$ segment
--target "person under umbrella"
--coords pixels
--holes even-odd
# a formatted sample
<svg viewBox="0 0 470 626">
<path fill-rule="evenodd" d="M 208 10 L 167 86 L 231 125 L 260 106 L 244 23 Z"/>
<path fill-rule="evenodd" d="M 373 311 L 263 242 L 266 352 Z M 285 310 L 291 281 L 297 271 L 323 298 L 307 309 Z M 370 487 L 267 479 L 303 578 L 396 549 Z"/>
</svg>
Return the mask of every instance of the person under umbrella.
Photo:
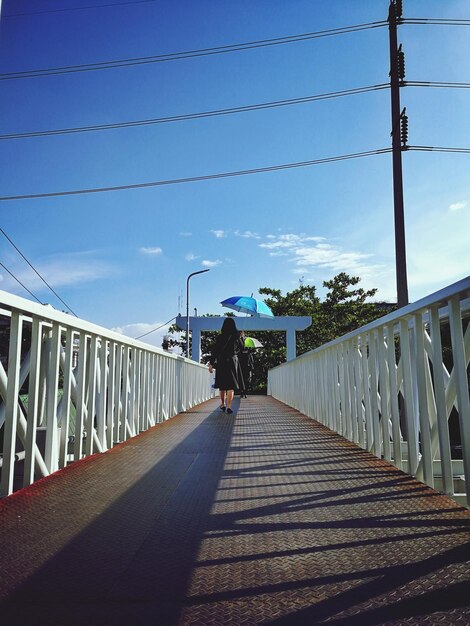
<svg viewBox="0 0 470 626">
<path fill-rule="evenodd" d="M 243 387 L 240 388 L 240 393 L 241 397 L 247 398 L 247 392 L 251 386 L 251 382 L 252 376 L 254 369 L 254 360 L 251 348 L 248 347 L 245 335 L 243 331 L 240 333 L 243 344 L 243 350 L 239 356 L 239 362 L 240 364 L 243 382 Z"/>
<path fill-rule="evenodd" d="M 214 387 L 220 389 L 221 407 L 222 412 L 226 410 L 228 414 L 233 414 L 232 407 L 231 409 L 235 389 L 240 389 L 244 386 L 238 357 L 244 348 L 243 342 L 240 336 L 233 318 L 227 317 L 223 323 L 220 335 L 217 337 L 213 352 L 209 361 L 209 372 L 216 370 Z"/>
</svg>

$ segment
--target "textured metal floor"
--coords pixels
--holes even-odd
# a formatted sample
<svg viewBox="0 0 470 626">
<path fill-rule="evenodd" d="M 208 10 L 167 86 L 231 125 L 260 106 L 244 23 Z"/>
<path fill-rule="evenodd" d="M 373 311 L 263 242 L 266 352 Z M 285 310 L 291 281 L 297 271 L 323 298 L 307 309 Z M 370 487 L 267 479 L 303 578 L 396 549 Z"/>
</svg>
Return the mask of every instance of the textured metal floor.
<svg viewBox="0 0 470 626">
<path fill-rule="evenodd" d="M 315 624 L 470 624 L 470 512 L 466 510 L 272 398 L 252 397 L 242 401 L 233 417 L 219 412 L 214 399 L 149 431 L 107 453 L 90 457 L 0 502 L 0 623 L 12 626 L 74 626 L 121 626 L 294 624 L 300 626 Z"/>
</svg>

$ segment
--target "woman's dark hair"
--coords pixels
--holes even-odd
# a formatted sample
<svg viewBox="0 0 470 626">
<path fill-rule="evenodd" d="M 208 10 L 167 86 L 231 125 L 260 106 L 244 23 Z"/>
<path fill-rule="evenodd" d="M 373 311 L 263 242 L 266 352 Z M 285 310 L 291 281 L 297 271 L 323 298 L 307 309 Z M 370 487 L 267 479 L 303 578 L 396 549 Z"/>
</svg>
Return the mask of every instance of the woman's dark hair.
<svg viewBox="0 0 470 626">
<path fill-rule="evenodd" d="M 235 321 L 232 317 L 227 317 L 224 321 L 222 326 L 221 331 L 223 335 L 234 335 L 238 336 L 238 332 Z"/>
</svg>

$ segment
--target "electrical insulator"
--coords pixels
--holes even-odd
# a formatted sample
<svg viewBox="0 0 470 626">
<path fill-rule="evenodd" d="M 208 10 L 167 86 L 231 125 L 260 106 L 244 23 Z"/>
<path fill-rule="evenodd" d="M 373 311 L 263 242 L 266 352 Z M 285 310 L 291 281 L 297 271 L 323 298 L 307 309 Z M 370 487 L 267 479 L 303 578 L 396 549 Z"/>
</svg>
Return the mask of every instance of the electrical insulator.
<svg viewBox="0 0 470 626">
<path fill-rule="evenodd" d="M 402 0 L 395 0 L 396 16 L 397 18 L 401 18 L 402 17 L 403 9 L 403 4 Z"/>
<path fill-rule="evenodd" d="M 405 79 L 405 57 L 404 53 L 401 48 L 401 44 L 398 51 L 397 62 L 399 79 L 402 81 Z"/>
<path fill-rule="evenodd" d="M 408 116 L 404 114 L 401 117 L 401 141 L 403 146 L 406 147 L 408 143 Z"/>
</svg>

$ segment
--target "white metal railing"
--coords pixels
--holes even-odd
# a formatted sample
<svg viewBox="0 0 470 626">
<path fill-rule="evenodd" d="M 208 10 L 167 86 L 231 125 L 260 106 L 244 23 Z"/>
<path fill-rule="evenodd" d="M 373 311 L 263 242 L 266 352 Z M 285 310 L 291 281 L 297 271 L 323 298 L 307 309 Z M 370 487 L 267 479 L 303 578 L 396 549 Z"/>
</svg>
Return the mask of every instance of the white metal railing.
<svg viewBox="0 0 470 626">
<path fill-rule="evenodd" d="M 24 486 L 94 452 L 102 452 L 150 427 L 210 398 L 212 394 L 207 367 L 116 333 L 40 304 L 0 291 L 0 311 L 2 350 L 0 368 L 0 404 L 1 496 L 9 495 L 14 489 L 15 470 L 22 470 Z"/>
<path fill-rule="evenodd" d="M 385 459 L 429 485 L 443 491 L 468 506 L 470 502 L 470 416 L 468 369 L 470 357 L 470 276 L 444 289 L 271 370 L 268 375 L 268 393 L 311 417 L 376 455 Z"/>
</svg>

